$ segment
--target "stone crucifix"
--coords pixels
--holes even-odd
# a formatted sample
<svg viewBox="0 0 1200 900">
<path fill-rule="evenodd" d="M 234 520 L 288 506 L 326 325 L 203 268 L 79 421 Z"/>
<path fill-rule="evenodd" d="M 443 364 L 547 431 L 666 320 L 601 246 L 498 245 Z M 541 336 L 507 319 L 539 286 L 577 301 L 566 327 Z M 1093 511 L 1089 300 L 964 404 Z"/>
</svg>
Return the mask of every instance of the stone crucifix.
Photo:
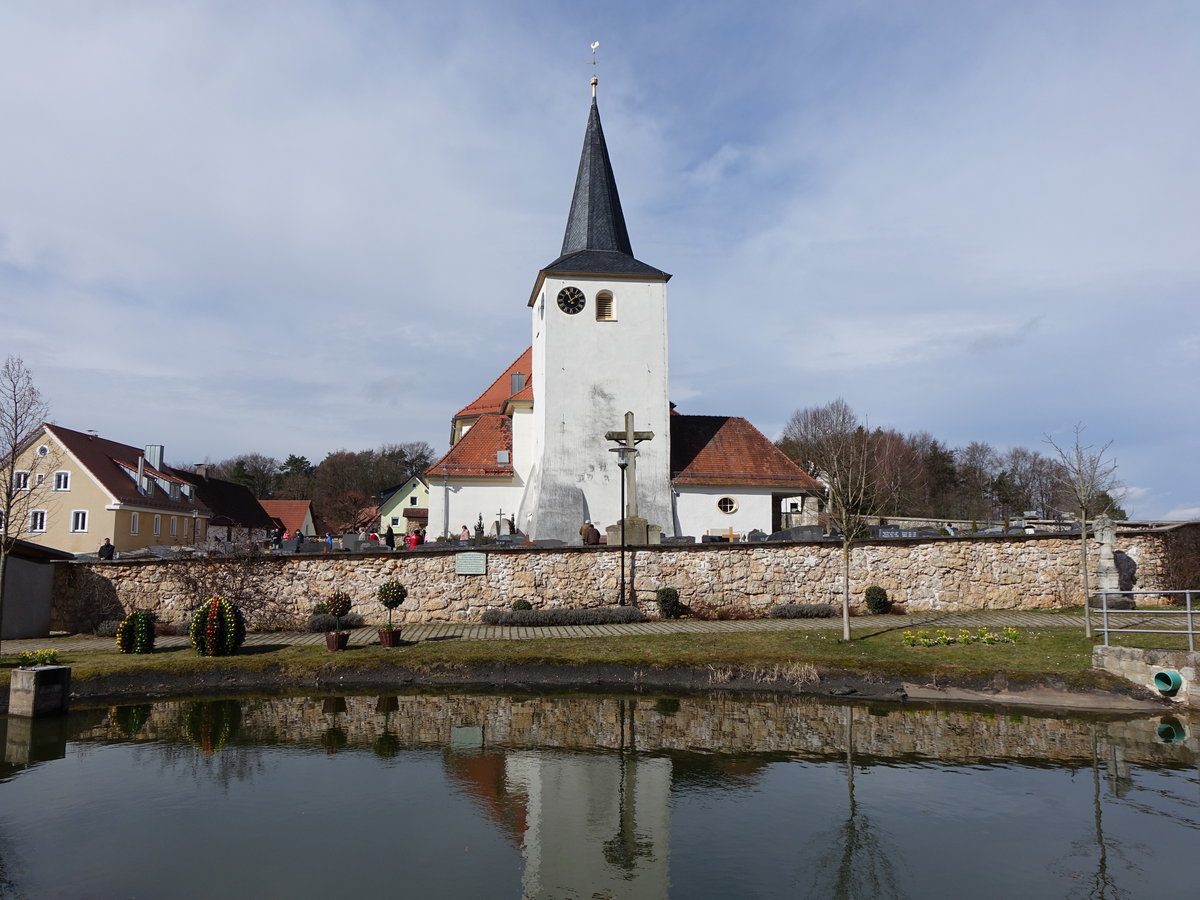
<svg viewBox="0 0 1200 900">
<path fill-rule="evenodd" d="M 623 449 L 627 451 L 628 465 L 624 473 L 627 499 L 626 510 L 622 511 L 622 518 L 636 518 L 638 514 L 636 487 L 636 445 L 640 442 L 653 439 L 653 431 L 636 431 L 634 425 L 634 412 L 626 411 L 624 418 L 624 431 L 610 431 L 605 434 L 605 440 L 618 442 L 617 448 L 610 448 L 610 452 L 618 452 Z"/>
</svg>

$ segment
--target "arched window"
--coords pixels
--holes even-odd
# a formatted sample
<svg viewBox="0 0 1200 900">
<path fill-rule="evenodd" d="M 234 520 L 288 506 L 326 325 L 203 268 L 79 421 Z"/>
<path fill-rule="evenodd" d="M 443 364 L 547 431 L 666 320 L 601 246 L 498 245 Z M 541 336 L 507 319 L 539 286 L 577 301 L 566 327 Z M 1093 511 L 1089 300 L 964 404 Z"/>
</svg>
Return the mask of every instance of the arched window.
<svg viewBox="0 0 1200 900">
<path fill-rule="evenodd" d="M 613 295 L 611 291 L 604 290 L 599 292 L 596 297 L 596 321 L 615 321 L 614 302 Z"/>
</svg>

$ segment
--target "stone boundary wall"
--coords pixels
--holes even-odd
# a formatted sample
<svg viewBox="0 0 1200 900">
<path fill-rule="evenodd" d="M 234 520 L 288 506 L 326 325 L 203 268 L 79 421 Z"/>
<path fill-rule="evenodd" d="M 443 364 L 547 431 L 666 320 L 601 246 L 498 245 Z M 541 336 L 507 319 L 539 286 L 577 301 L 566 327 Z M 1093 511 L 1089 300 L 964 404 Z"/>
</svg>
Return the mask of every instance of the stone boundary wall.
<svg viewBox="0 0 1200 900">
<path fill-rule="evenodd" d="M 456 550 L 357 554 L 342 553 L 256 557 L 253 591 L 270 602 L 263 620 L 293 628 L 306 620 L 315 604 L 339 588 L 355 597 L 355 610 L 369 622 L 383 622 L 387 612 L 373 599 L 377 586 L 392 577 L 407 585 L 410 597 L 395 614 L 397 622 L 477 621 L 487 607 L 507 608 L 520 597 L 539 607 L 589 607 L 615 605 L 622 557 L 618 548 L 519 548 L 487 549 L 487 574 L 458 576 L 455 571 Z M 876 583 L 911 611 L 1021 610 L 1054 608 L 1082 602 L 1079 537 L 1052 535 L 937 538 L 867 542 L 852 547 L 850 584 L 853 600 L 861 609 L 864 589 Z M 638 602 L 646 612 L 655 612 L 654 595 L 657 587 L 676 587 L 683 601 L 700 612 L 761 615 L 775 603 L 840 602 L 842 548 L 835 542 L 791 543 L 664 545 L 626 550 L 626 565 L 635 570 Z M 155 560 L 107 563 L 93 562 L 64 564 L 58 569 L 53 627 L 72 631 L 89 630 L 98 621 L 136 608 L 156 611 L 164 621 L 179 622 L 204 598 L 190 595 L 178 578 L 185 561 Z M 1116 546 L 1136 567 L 1137 590 L 1200 589 L 1200 522 L 1145 532 L 1117 532 Z M 209 563 L 236 582 L 238 562 L 214 560 Z M 1089 550 L 1094 573 L 1098 543 L 1092 540 Z"/>
</svg>

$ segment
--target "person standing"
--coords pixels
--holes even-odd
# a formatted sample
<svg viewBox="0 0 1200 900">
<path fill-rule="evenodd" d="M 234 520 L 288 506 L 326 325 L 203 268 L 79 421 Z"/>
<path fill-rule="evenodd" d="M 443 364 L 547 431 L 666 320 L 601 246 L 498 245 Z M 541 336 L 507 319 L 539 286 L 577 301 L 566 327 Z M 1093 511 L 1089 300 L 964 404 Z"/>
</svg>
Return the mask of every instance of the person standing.
<svg viewBox="0 0 1200 900">
<path fill-rule="evenodd" d="M 97 552 L 98 559 L 110 561 L 114 559 L 115 552 L 115 548 L 112 544 L 109 538 L 106 537 Z"/>
<path fill-rule="evenodd" d="M 296 534 L 296 552 L 301 552 L 301 548 L 305 541 L 305 535 L 301 529 L 297 529 Z"/>
<path fill-rule="evenodd" d="M 386 545 L 389 549 L 395 549 L 395 533 L 390 524 L 385 532 L 384 541 Z"/>
<path fill-rule="evenodd" d="M 464 524 L 461 529 L 459 536 L 459 540 L 463 542 L 469 542 L 471 538 L 471 534 L 469 528 Z"/>
<path fill-rule="evenodd" d="M 599 545 L 601 536 L 600 532 L 595 525 L 589 521 L 587 524 L 587 532 L 584 536 L 584 541 L 585 545 Z"/>
</svg>

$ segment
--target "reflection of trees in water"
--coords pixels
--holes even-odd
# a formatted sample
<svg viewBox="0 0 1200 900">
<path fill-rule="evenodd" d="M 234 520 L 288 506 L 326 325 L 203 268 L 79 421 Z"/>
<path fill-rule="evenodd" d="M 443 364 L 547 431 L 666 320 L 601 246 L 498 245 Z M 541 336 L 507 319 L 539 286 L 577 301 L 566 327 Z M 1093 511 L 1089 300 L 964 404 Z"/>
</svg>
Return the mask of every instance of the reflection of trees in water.
<svg viewBox="0 0 1200 900">
<path fill-rule="evenodd" d="M 905 896 L 899 885 L 892 860 L 896 857 L 897 848 L 887 846 L 886 835 L 877 832 L 867 815 L 860 808 L 855 794 L 853 729 L 854 707 L 845 706 L 845 732 L 848 815 L 842 824 L 829 832 L 830 847 L 814 867 L 814 879 L 810 897 L 847 898 L 899 898 Z"/>
<path fill-rule="evenodd" d="M 110 718 L 113 724 L 124 737 L 131 738 L 137 735 L 150 717 L 151 709 L 151 704 L 136 704 L 138 705 L 113 707 L 110 712 Z"/>
<path fill-rule="evenodd" d="M 193 701 L 184 705 L 182 720 L 183 731 L 189 741 L 208 755 L 218 754 L 236 734 L 241 722 L 241 702 L 235 699 L 208 701 Z"/>
<path fill-rule="evenodd" d="M 177 744 L 162 743 L 136 747 L 133 752 L 136 758 L 153 758 L 162 769 L 182 769 L 187 771 L 195 782 L 214 782 L 226 788 L 235 781 L 248 781 L 265 770 L 263 759 L 264 748 L 257 746 L 230 746 L 240 729 L 242 709 L 240 701 L 235 699 L 192 701 L 180 705 L 179 734 L 192 745 L 189 749 Z"/>
<path fill-rule="evenodd" d="M 400 739 L 390 731 L 390 715 L 398 709 L 398 698 L 394 696 L 389 697 L 379 696 L 376 705 L 376 712 L 383 714 L 383 730 L 373 743 L 372 748 L 376 756 L 383 760 L 391 760 L 399 754 L 402 745 Z"/>
<path fill-rule="evenodd" d="M 262 746 L 226 746 L 220 754 L 197 753 L 193 747 L 179 744 L 158 743 L 134 746 L 131 750 L 135 759 L 150 762 L 156 767 L 163 770 L 177 770 L 186 773 L 196 783 L 214 783 L 226 788 L 237 782 L 249 782 L 266 771 L 265 756 L 267 748 Z"/>
</svg>

